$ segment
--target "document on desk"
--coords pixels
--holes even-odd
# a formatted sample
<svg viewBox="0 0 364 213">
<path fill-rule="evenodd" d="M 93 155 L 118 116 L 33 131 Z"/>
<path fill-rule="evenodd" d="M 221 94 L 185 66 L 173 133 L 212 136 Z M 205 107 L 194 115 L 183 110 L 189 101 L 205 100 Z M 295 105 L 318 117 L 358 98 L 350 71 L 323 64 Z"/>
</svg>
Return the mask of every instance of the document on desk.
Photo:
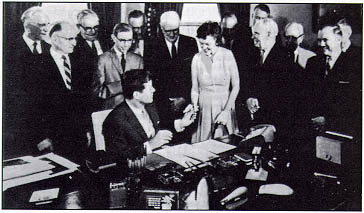
<svg viewBox="0 0 364 213">
<path fill-rule="evenodd" d="M 60 156 L 53 153 L 48 154 L 37 157 L 29 157 L 32 158 L 30 161 L 37 162 L 41 161 L 52 166 L 47 169 L 39 172 L 26 175 L 6 180 L 3 180 L 3 191 L 9 188 L 30 183 L 39 181 L 52 178 L 63 175 L 72 173 L 78 169 L 79 165 L 72 162 Z M 35 167 L 39 164 L 30 164 Z"/>
<path fill-rule="evenodd" d="M 178 144 L 180 145 L 172 146 L 153 152 L 169 160 L 173 161 L 182 166 L 186 168 L 191 167 L 191 165 L 197 165 L 199 164 L 218 157 L 216 154 L 207 151 L 203 149 L 200 149 L 189 144 Z"/>
<path fill-rule="evenodd" d="M 210 153 L 219 154 L 233 149 L 237 147 L 226 143 L 221 142 L 211 139 L 205 141 L 193 144 L 192 146 L 200 150 L 204 150 L 210 152 Z"/>
</svg>

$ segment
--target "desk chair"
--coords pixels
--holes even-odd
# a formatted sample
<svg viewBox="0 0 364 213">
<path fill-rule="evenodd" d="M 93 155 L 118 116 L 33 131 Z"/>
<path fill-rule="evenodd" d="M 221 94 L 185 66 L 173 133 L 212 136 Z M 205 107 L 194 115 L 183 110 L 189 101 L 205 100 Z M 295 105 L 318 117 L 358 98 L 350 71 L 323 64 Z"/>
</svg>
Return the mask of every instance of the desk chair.
<svg viewBox="0 0 364 213">
<path fill-rule="evenodd" d="M 100 111 L 92 113 L 92 119 L 94 134 L 95 139 L 95 143 L 96 151 L 106 151 L 104 137 L 102 133 L 102 126 L 104 121 L 108 115 L 112 110 L 102 110 L 104 111 Z"/>
</svg>

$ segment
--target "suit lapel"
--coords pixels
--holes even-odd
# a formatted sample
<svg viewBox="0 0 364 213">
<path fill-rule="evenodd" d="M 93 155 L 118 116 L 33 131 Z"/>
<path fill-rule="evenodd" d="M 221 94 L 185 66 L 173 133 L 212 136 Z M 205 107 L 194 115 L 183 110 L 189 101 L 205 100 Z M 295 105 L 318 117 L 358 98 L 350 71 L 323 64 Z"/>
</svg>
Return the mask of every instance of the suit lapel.
<svg viewBox="0 0 364 213">
<path fill-rule="evenodd" d="M 120 62 L 114 49 L 112 49 L 110 50 L 111 54 L 111 58 L 112 62 L 116 69 L 120 74 L 123 74 L 123 70 L 122 70 Z"/>
<path fill-rule="evenodd" d="M 125 108 L 126 118 L 127 116 L 127 121 L 131 126 L 138 134 L 143 140 L 144 141 L 146 141 L 148 138 L 142 126 L 139 122 L 137 118 L 126 102 L 124 101 L 123 103 Z"/>
</svg>

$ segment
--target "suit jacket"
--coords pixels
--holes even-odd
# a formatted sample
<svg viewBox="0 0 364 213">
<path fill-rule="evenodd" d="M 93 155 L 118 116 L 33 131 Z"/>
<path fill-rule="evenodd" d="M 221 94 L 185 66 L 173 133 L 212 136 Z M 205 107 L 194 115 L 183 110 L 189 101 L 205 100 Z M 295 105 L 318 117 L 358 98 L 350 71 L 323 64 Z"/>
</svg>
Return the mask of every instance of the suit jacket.
<svg viewBox="0 0 364 213">
<path fill-rule="evenodd" d="M 76 39 L 77 39 L 77 44 L 74 49 L 72 56 L 75 60 L 74 66 L 77 66 L 77 71 L 81 71 L 78 73 L 73 73 L 74 76 L 79 75 L 80 82 L 73 82 L 73 84 L 77 86 L 83 93 L 90 95 L 92 94 L 92 88 L 93 76 L 96 71 L 97 66 L 98 56 L 88 44 L 86 40 L 79 34 Z M 111 48 L 109 44 L 103 40 L 98 40 L 100 44 L 102 51 L 105 52 Z"/>
<path fill-rule="evenodd" d="M 41 64 L 41 55 L 34 55 L 29 48 L 22 37 L 20 37 L 11 43 L 6 44 L 6 51 L 4 57 L 4 121 L 5 133 L 4 154 L 5 158 L 12 157 L 17 157 L 23 155 L 28 155 L 36 152 L 36 143 L 39 143 L 38 138 L 39 131 L 37 127 L 39 123 L 38 115 L 41 110 L 39 106 L 39 102 L 41 99 L 39 96 L 39 68 Z M 42 55 L 46 55 L 49 54 L 49 45 L 45 42 L 41 40 Z"/>
<path fill-rule="evenodd" d="M 43 66 L 40 70 L 42 78 L 42 86 L 40 95 L 42 96 L 42 115 L 43 127 L 42 131 L 45 137 L 51 138 L 55 145 L 55 151 L 73 159 L 76 157 L 80 157 L 86 147 L 86 121 L 85 106 L 82 94 L 78 93 L 79 89 L 73 82 L 77 81 L 76 76 L 72 76 L 71 84 L 71 90 L 68 90 L 65 85 L 61 75 L 55 62 L 51 55 L 43 57 Z M 71 74 L 73 72 L 77 72 L 74 65 L 75 59 L 70 55 Z"/>
<path fill-rule="evenodd" d="M 341 53 L 330 72 L 325 77 L 325 57 L 320 55 L 309 59 L 307 65 L 306 88 L 307 86 L 306 95 L 308 106 L 310 106 L 308 114 L 313 117 L 321 115 L 325 116 L 328 123 L 328 127 L 334 130 L 343 131 L 349 134 L 358 134 L 361 130 L 361 119 L 362 81 L 361 56 L 360 54 L 356 55 Z"/>
<path fill-rule="evenodd" d="M 128 51 L 125 58 L 126 62 L 125 70 L 122 70 L 121 64 L 119 59 L 114 49 L 113 48 L 106 52 L 99 57 L 96 73 L 94 80 L 94 92 L 98 98 L 104 99 L 101 108 L 102 109 L 111 109 L 121 103 L 124 99 L 122 92 L 123 92 L 121 82 L 121 75 L 127 71 L 133 69 L 143 69 L 144 65 L 142 57 L 138 55 Z"/>
<path fill-rule="evenodd" d="M 259 64 L 260 56 L 257 51 L 256 54 L 248 63 L 248 67 L 242 75 L 243 83 L 242 97 L 243 103 L 250 97 L 257 98 L 261 108 L 255 116 L 262 122 L 267 122 L 275 125 L 280 130 L 289 128 L 292 121 L 292 116 L 294 113 L 294 100 L 296 96 L 292 83 L 292 74 L 289 70 L 290 65 L 288 62 L 288 57 L 287 53 L 280 45 L 276 43 L 268 54 L 264 63 L 263 64 Z"/>
<path fill-rule="evenodd" d="M 316 55 L 315 53 L 309 50 L 303 49 L 305 48 L 298 47 L 298 61 L 297 61 L 300 66 L 305 69 L 306 67 L 307 60 L 312 57 Z"/>
<path fill-rule="evenodd" d="M 146 68 L 152 72 L 154 82 L 156 87 L 158 99 L 166 99 L 176 97 L 183 97 L 187 99 L 190 99 L 191 81 L 191 64 L 193 56 L 198 52 L 197 44 L 195 39 L 184 35 L 180 35 L 178 43 L 177 55 L 176 59 L 172 59 L 165 41 L 164 37 L 157 38 L 151 45 L 146 45 L 144 59 L 145 57 Z"/>
<path fill-rule="evenodd" d="M 102 130 L 105 140 L 106 152 L 113 162 L 118 162 L 122 160 L 122 157 L 128 156 L 134 153 L 139 149 L 143 147 L 144 142 L 145 142 L 149 139 L 143 128 L 135 115 L 126 102 L 124 101 L 119 105 L 108 115 L 103 124 L 103 130 Z M 153 105 L 146 105 L 145 108 L 148 113 L 153 125 L 156 133 L 159 129 L 159 117 L 157 111 Z"/>
</svg>

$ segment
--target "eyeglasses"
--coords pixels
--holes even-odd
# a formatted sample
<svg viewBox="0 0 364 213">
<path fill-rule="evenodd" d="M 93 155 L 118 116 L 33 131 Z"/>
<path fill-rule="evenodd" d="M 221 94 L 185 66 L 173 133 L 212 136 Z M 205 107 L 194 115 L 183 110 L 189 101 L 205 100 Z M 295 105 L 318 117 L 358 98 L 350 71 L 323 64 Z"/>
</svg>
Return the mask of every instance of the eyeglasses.
<svg viewBox="0 0 364 213">
<path fill-rule="evenodd" d="M 305 34 L 302 34 L 297 37 L 293 36 L 284 36 L 287 41 L 290 41 L 297 40 Z"/>
<path fill-rule="evenodd" d="M 75 37 L 71 37 L 69 38 L 57 35 L 59 37 L 64 39 L 68 41 L 72 41 L 77 39 Z"/>
<path fill-rule="evenodd" d="M 132 43 L 134 41 L 131 39 L 126 39 L 128 40 L 124 39 L 120 39 L 116 37 L 116 39 L 120 42 L 124 44 L 128 43 Z"/>
<path fill-rule="evenodd" d="M 97 25 L 93 27 L 85 27 L 80 24 L 77 25 L 81 27 L 88 33 L 89 33 L 93 31 L 98 31 L 100 27 L 100 25 Z"/>
</svg>

